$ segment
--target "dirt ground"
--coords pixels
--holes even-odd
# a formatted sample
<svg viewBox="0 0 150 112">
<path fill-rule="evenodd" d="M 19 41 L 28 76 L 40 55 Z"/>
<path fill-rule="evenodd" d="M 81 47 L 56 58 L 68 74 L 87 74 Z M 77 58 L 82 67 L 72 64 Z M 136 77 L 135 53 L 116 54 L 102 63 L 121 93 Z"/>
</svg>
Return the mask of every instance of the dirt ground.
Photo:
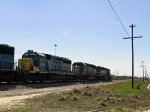
<svg viewBox="0 0 150 112">
<path fill-rule="evenodd" d="M 150 83 L 147 87 L 148 90 L 150 90 Z M 150 112 L 150 110 L 146 110 L 148 111 L 143 111 L 146 112 Z"/>
<path fill-rule="evenodd" d="M 69 91 L 74 89 L 75 88 L 79 88 L 86 87 L 88 85 L 104 85 L 118 83 L 123 81 L 114 81 L 112 82 L 105 82 L 89 83 L 60 83 L 44 84 L 34 84 L 18 85 L 0 85 L 0 110 L 2 110 L 6 108 L 8 109 L 15 106 L 15 107 L 24 105 L 24 100 L 28 98 L 31 98 L 36 97 L 40 95 L 45 95 L 49 93 L 55 93 L 65 91 Z"/>
</svg>

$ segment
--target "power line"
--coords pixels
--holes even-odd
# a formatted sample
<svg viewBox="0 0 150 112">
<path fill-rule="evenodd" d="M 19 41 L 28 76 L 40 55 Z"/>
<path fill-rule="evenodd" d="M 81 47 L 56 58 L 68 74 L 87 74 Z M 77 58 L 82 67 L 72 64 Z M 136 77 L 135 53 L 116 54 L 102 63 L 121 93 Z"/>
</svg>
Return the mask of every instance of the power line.
<svg viewBox="0 0 150 112">
<path fill-rule="evenodd" d="M 129 37 L 129 34 L 121 20 L 118 15 L 110 1 L 111 0 L 107 0 L 111 7 L 117 18 L 123 28 Z"/>
<path fill-rule="evenodd" d="M 132 11 L 130 7 L 130 4 L 128 2 L 130 1 L 126 0 L 118 0 L 118 2 L 120 6 L 123 11 L 123 15 L 125 16 L 128 21 L 128 22 L 132 23 L 133 21 L 133 16 Z M 126 9 L 127 11 L 130 16 L 127 16 Z"/>
<path fill-rule="evenodd" d="M 115 18 L 116 18 L 116 15 L 114 14 L 112 9 L 108 3 L 108 1 L 104 0 L 106 5 L 108 6 L 108 8 L 114 17 Z M 118 23 L 118 19 L 115 19 L 117 21 Z M 98 1 L 99 0 L 97 0 L 97 1 Z"/>
<path fill-rule="evenodd" d="M 118 0 L 118 6 L 120 6 L 120 10 L 121 10 L 125 19 L 129 22 L 130 20 L 129 17 L 131 16 L 128 16 L 125 10 L 125 7 L 122 0 L 121 1 L 120 3 L 120 0 Z M 132 22 L 130 22 L 130 23 L 131 23 Z"/>
</svg>

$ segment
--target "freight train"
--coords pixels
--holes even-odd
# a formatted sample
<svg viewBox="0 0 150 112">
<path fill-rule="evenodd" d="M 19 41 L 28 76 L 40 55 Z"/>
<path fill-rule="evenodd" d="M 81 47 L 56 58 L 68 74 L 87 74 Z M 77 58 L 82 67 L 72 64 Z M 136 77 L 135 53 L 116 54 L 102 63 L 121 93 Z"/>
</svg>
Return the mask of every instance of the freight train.
<svg viewBox="0 0 150 112">
<path fill-rule="evenodd" d="M 104 67 L 96 66 L 91 64 L 80 62 L 76 62 L 72 64 L 72 62 L 70 59 L 62 57 L 52 55 L 43 53 L 34 52 L 33 50 L 29 50 L 23 54 L 21 59 L 18 59 L 18 65 L 16 69 L 14 69 L 14 56 L 15 48 L 8 45 L 0 44 L 0 83 L 3 82 L 11 83 L 12 82 L 18 82 L 16 83 L 23 82 L 31 82 L 41 81 L 39 82 L 48 81 L 92 81 L 96 80 L 101 81 L 111 81 L 111 77 L 110 70 Z"/>
</svg>

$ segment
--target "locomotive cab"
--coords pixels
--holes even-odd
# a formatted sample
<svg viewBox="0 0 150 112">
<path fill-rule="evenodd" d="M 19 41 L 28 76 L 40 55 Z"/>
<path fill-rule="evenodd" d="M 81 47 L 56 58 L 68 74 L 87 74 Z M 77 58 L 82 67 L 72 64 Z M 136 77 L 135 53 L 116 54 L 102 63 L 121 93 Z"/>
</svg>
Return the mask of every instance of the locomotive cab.
<svg viewBox="0 0 150 112">
<path fill-rule="evenodd" d="M 36 52 L 33 52 L 33 50 L 28 50 L 28 52 L 24 53 L 22 56 L 22 58 L 29 58 L 33 60 L 33 64 L 35 67 L 33 68 L 38 68 L 39 70 L 39 72 L 46 72 L 46 56 L 44 54 Z"/>
<path fill-rule="evenodd" d="M 33 60 L 30 58 L 21 58 L 23 59 L 19 59 L 18 62 L 18 69 L 25 73 L 38 73 L 39 72 L 39 68 L 36 66 L 34 66 Z"/>
</svg>

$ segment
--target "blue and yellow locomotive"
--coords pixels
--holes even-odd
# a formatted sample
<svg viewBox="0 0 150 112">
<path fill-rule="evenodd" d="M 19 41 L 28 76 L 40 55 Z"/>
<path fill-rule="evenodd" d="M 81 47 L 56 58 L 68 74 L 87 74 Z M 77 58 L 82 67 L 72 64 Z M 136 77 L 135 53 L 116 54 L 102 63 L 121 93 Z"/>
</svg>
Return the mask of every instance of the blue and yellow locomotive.
<svg viewBox="0 0 150 112">
<path fill-rule="evenodd" d="M 23 54 L 21 59 L 18 60 L 18 68 L 21 74 L 19 75 L 25 80 L 56 80 L 57 78 L 61 80 L 63 77 L 63 79 L 66 78 L 62 76 L 70 75 L 71 73 L 71 60 L 70 60 L 66 58 L 56 56 L 48 54 L 41 53 L 35 52 L 32 50 L 28 50 L 27 52 Z"/>
</svg>

